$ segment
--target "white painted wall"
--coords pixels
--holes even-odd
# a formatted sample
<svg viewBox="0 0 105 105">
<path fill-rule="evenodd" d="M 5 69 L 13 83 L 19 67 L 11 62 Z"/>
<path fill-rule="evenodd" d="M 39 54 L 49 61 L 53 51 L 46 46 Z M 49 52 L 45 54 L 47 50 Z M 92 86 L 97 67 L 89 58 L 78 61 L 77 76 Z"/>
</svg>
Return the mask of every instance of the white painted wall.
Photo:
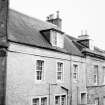
<svg viewBox="0 0 105 105">
<path fill-rule="evenodd" d="M 59 86 L 64 86 L 65 88 L 70 89 L 70 59 L 69 55 L 64 54 L 51 51 L 43 50 L 41 49 L 24 46 L 17 44 L 10 43 L 7 60 L 7 79 L 6 98 L 6 105 L 31 105 L 31 99 L 32 97 L 41 96 L 48 96 L 49 94 L 49 82 L 50 84 L 54 84 L 57 83 L 57 84 L 57 85 L 52 85 L 51 88 L 51 97 L 54 97 L 54 94 L 67 94 L 67 91 L 66 91 Z M 45 61 L 44 72 L 44 81 L 39 83 L 35 81 L 35 76 L 36 60 L 40 60 L 41 59 Z M 56 80 L 56 62 L 59 61 L 64 62 L 64 70 L 65 68 L 64 75 L 64 81 L 61 83 L 59 83 L 58 84 Z M 51 103 L 52 101 L 52 105 L 54 104 L 54 98 L 52 98 Z"/>
</svg>

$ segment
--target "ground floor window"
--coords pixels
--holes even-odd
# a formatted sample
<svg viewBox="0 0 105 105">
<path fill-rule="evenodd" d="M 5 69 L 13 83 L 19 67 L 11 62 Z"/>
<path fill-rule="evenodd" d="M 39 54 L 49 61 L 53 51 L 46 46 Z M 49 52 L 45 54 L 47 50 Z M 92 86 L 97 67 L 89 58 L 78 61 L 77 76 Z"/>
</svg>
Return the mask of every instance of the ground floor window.
<svg viewBox="0 0 105 105">
<path fill-rule="evenodd" d="M 95 98 L 95 105 L 99 105 L 99 98 Z"/>
<path fill-rule="evenodd" d="M 33 101 L 33 105 L 39 105 L 39 98 L 34 98 Z"/>
<path fill-rule="evenodd" d="M 47 105 L 47 97 L 40 97 L 36 98 L 33 98 L 32 101 L 32 105 Z"/>
<path fill-rule="evenodd" d="M 47 105 L 47 98 L 45 97 L 43 98 L 41 98 L 41 105 Z"/>
<path fill-rule="evenodd" d="M 105 105 L 105 95 L 103 98 L 103 105 Z"/>
<path fill-rule="evenodd" d="M 57 95 L 59 96 L 55 96 L 55 105 L 66 105 L 66 95 Z"/>
</svg>

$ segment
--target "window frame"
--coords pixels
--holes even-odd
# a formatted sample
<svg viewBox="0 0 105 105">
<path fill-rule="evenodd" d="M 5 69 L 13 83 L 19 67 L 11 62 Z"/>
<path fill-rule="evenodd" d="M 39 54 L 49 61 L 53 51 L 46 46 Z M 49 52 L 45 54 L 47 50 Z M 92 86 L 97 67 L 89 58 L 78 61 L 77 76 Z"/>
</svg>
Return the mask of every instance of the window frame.
<svg viewBox="0 0 105 105">
<path fill-rule="evenodd" d="M 54 105 L 56 105 L 55 102 L 55 97 L 58 96 L 60 97 L 60 104 L 58 105 L 61 105 L 61 97 L 64 96 L 65 96 L 66 100 L 65 101 L 65 105 L 67 105 L 67 99 L 68 101 L 67 96 L 67 94 L 63 93 L 65 94 L 55 94 L 54 97 Z"/>
<path fill-rule="evenodd" d="M 40 82 L 44 80 L 44 75 L 45 77 L 44 73 L 45 75 L 44 71 L 45 73 L 45 60 L 41 59 L 37 59 L 36 62 L 35 73 L 35 80 L 38 82 Z M 37 69 L 38 66 L 38 62 L 37 61 L 42 61 L 43 63 L 41 67 L 38 68 L 42 68 L 42 71 Z M 38 77 L 37 72 L 41 72 L 40 71 L 42 72 L 41 79 L 38 80 L 37 77 L 37 75 Z"/>
<path fill-rule="evenodd" d="M 33 98 L 32 101 L 32 105 L 33 105 L 37 104 L 33 102 L 34 99 L 37 100 L 38 99 L 38 105 L 39 105 L 39 100 L 41 99 L 38 98 Z"/>
<path fill-rule="evenodd" d="M 39 105 L 41 105 L 41 100 L 42 98 L 46 98 L 47 100 L 46 105 L 48 105 L 48 96 L 46 95 L 44 96 L 35 96 L 31 97 L 31 105 L 35 105 L 33 103 L 33 99 L 37 99 L 38 97 L 39 101 Z"/>
<path fill-rule="evenodd" d="M 98 85 L 98 74 L 99 66 L 98 65 L 94 65 L 93 78 L 93 83 L 96 85 Z"/>
<path fill-rule="evenodd" d="M 53 46 L 57 46 L 57 32 L 53 30 L 50 30 L 50 35 L 51 35 L 50 39 L 51 43 Z"/>
<path fill-rule="evenodd" d="M 99 105 L 99 97 L 96 97 L 94 100 L 94 104 L 97 105 L 95 104 L 96 100 L 98 101 L 98 105 Z"/>
<path fill-rule="evenodd" d="M 63 82 L 64 78 L 64 62 L 60 61 L 57 61 L 56 64 L 56 78 L 57 82 Z M 61 80 L 58 80 L 58 72 L 61 72 L 59 71 L 58 70 L 58 63 L 61 63 L 62 65 L 61 78 Z"/>
<path fill-rule="evenodd" d="M 73 79 L 76 83 L 78 80 L 78 72 L 79 68 L 78 64 L 73 64 Z M 75 77 L 74 79 L 74 75 L 75 73 Z"/>
<path fill-rule="evenodd" d="M 52 46 L 62 48 L 64 47 L 64 38 L 63 34 L 59 32 L 54 30 L 50 30 L 50 42 Z M 62 43 L 62 44 L 61 45 L 61 43 Z"/>
<path fill-rule="evenodd" d="M 102 66 L 103 76 L 103 84 L 105 84 L 105 66 Z"/>
</svg>

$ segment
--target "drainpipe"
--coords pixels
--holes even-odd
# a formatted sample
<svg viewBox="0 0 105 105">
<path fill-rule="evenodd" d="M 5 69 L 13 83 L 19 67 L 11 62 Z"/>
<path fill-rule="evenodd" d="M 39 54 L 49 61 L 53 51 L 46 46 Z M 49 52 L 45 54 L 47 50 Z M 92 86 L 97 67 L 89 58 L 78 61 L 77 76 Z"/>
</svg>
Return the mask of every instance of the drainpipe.
<svg viewBox="0 0 105 105">
<path fill-rule="evenodd" d="M 78 89 L 79 87 L 77 85 L 77 105 L 78 105 Z"/>
<path fill-rule="evenodd" d="M 67 92 L 67 105 L 68 105 L 68 91 L 70 90 L 62 86 L 60 86 L 61 88 L 66 90 Z"/>
<path fill-rule="evenodd" d="M 49 87 L 49 105 L 50 105 L 50 101 L 51 91 L 51 85 L 57 85 L 66 90 L 67 92 L 67 105 L 68 105 L 68 92 L 69 90 L 68 89 L 64 87 L 59 85 L 60 84 L 52 84 L 48 83 Z"/>
<path fill-rule="evenodd" d="M 49 87 L 48 86 L 49 90 L 48 88 L 49 92 L 49 105 L 52 103 L 50 102 L 51 100 L 50 101 L 51 96 L 50 98 L 51 94 L 51 86 L 54 85 L 58 85 L 56 84 L 52 84 L 48 83 Z"/>
<path fill-rule="evenodd" d="M 50 82 L 49 84 L 49 105 L 50 105 Z"/>
</svg>

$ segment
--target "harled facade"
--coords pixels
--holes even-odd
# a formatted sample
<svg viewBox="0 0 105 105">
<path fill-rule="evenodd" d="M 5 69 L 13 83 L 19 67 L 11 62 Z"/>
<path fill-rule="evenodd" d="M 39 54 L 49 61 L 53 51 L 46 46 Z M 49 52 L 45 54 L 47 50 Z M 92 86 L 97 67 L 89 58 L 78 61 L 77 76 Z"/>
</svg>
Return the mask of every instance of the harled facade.
<svg viewBox="0 0 105 105">
<path fill-rule="evenodd" d="M 105 57 L 104 52 L 99 49 L 95 48 L 92 42 L 87 35 L 82 35 L 77 38 L 75 38 L 65 34 L 62 30 L 62 20 L 59 16 L 59 12 L 57 12 L 57 17 L 55 18 L 51 15 L 48 17 L 46 22 L 40 20 L 35 18 L 30 17 L 13 10 L 9 9 L 9 5 L 8 0 L 0 0 L 0 40 L 0 105 L 58 105 L 68 105 L 91 104 L 104 105 L 105 100 L 104 91 L 105 75 L 104 77 L 105 61 Z"/>
</svg>

